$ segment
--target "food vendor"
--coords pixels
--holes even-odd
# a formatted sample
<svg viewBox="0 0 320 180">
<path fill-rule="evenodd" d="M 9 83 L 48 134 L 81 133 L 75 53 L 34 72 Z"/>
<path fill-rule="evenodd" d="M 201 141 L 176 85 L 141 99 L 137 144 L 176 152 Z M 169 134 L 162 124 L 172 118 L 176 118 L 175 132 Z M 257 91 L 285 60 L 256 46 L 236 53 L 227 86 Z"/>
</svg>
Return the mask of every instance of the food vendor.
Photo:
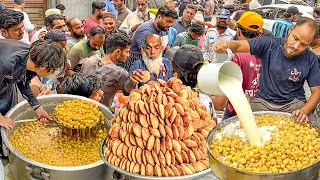
<svg viewBox="0 0 320 180">
<path fill-rule="evenodd" d="M 251 107 L 253 111 L 274 111 L 289 112 L 301 122 L 306 122 L 310 119 L 312 121 L 316 118 L 311 114 L 320 101 L 320 77 L 318 61 L 318 57 L 308 48 L 315 38 L 317 37 L 318 27 L 317 23 L 312 19 L 301 16 L 287 38 L 283 39 L 262 37 L 248 40 L 232 41 L 221 41 L 216 43 L 214 49 L 216 52 L 225 53 L 227 48 L 230 48 L 234 53 L 241 52 L 249 52 L 253 55 L 255 55 L 261 59 L 262 69 L 260 79 L 260 89 L 257 93 L 255 98 L 250 98 Z M 311 90 L 311 96 L 306 102 L 305 94 L 303 86 L 306 80 Z"/>
<path fill-rule="evenodd" d="M 32 93 L 30 87 L 29 83 L 32 78 L 37 75 L 41 77 L 47 76 L 54 73 L 58 69 L 66 64 L 66 55 L 60 45 L 54 42 L 44 41 L 40 40 L 33 43 L 30 48 L 27 44 L 14 40 L 0 40 L 0 112 L 0 125 L 8 129 L 13 128 L 14 124 L 13 120 L 4 116 L 13 106 L 17 104 L 18 98 L 16 88 L 17 86 L 23 96 L 27 100 L 34 110 L 39 120 L 43 121 L 52 120 L 52 119 L 39 103 Z"/>
</svg>

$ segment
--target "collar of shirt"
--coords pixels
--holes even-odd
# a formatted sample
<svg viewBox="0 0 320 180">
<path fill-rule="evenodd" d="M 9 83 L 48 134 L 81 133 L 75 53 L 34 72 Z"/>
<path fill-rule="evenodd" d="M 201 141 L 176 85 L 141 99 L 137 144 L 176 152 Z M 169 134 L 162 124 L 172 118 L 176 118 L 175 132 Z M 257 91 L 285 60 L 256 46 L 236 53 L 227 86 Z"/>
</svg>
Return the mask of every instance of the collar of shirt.
<svg viewBox="0 0 320 180">
<path fill-rule="evenodd" d="M 222 34 L 219 34 L 219 32 L 217 28 L 214 28 L 214 29 L 218 34 L 219 36 L 230 35 L 230 34 L 234 36 L 236 34 L 231 33 L 234 31 L 228 27 L 227 28 Z"/>
<path fill-rule="evenodd" d="M 118 13 L 118 14 L 122 14 L 126 11 L 126 7 L 124 7 L 121 11 L 119 8 Z"/>
<path fill-rule="evenodd" d="M 178 22 L 180 23 L 186 28 L 190 27 L 192 22 L 190 21 L 188 25 L 185 27 L 181 16 L 179 19 L 178 17 Z"/>
</svg>

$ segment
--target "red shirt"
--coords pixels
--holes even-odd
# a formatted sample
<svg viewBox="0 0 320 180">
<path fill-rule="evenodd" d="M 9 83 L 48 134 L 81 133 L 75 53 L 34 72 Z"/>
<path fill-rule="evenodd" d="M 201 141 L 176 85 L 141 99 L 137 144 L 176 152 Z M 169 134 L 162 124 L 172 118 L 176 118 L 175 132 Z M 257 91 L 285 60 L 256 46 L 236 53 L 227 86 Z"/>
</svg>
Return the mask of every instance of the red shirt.
<svg viewBox="0 0 320 180">
<path fill-rule="evenodd" d="M 256 56 L 252 55 L 248 53 L 235 53 L 233 58 L 232 61 L 236 63 L 240 68 L 242 70 L 243 76 L 243 80 L 242 87 L 244 92 L 246 96 L 253 97 L 255 97 L 256 93 L 259 89 L 259 78 L 261 70 L 261 60 Z M 230 113 L 235 117 L 236 113 L 231 103 L 229 101 L 227 107 Z"/>
<path fill-rule="evenodd" d="M 100 26 L 100 27 L 104 28 L 104 26 L 101 18 L 98 23 L 96 20 L 92 19 L 92 17 L 89 17 L 86 21 L 84 25 L 85 33 L 87 36 L 90 34 L 90 30 L 94 27 L 96 26 Z"/>
</svg>

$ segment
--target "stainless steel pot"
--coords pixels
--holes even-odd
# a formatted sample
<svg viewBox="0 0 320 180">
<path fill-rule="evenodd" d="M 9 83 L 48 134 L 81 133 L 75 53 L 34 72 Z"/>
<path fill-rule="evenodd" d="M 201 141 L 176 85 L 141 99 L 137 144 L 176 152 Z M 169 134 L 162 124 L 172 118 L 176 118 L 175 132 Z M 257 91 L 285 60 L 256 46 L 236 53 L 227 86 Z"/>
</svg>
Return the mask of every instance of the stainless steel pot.
<svg viewBox="0 0 320 180">
<path fill-rule="evenodd" d="M 52 166 L 40 163 L 32 160 L 26 157 L 16 150 L 10 143 L 9 139 L 13 131 L 20 126 L 19 122 L 13 129 L 8 131 L 1 127 L 1 134 L 3 139 L 4 145 L 4 150 L 7 154 L 9 156 L 10 170 L 13 176 L 14 180 L 36 180 L 40 179 L 49 180 L 98 180 L 109 179 L 106 177 L 111 177 L 111 171 L 109 172 L 107 167 L 102 160 L 88 165 L 83 166 L 69 167 L 64 167 Z M 102 104 L 90 99 L 83 97 L 79 96 L 60 94 L 53 95 L 43 96 L 38 98 L 39 102 L 48 113 L 52 113 L 55 106 L 67 100 L 78 99 L 84 100 L 98 104 L 99 108 L 104 115 L 105 116 L 107 125 L 114 116 L 108 108 Z M 23 119 L 30 119 L 36 116 L 33 110 L 30 106 L 27 101 L 23 101 L 11 109 L 6 115 L 16 121 Z"/>
<path fill-rule="evenodd" d="M 292 171 L 287 173 L 266 173 L 256 174 L 258 173 L 245 172 L 232 167 L 226 165 L 212 154 L 209 147 L 216 134 L 219 133 L 221 128 L 223 128 L 229 124 L 234 122 L 239 121 L 238 117 L 233 117 L 223 121 L 212 129 L 207 138 L 207 148 L 209 156 L 209 160 L 212 172 L 221 180 L 251 180 L 249 179 L 256 180 L 317 180 L 319 175 L 320 161 L 319 161 L 311 166 L 307 167 L 307 168 L 296 171 Z M 279 112 L 274 112 L 268 111 L 270 112 L 256 112 L 253 114 L 260 116 L 265 114 L 269 114 L 273 116 L 278 116 L 283 115 L 291 118 L 291 114 L 287 113 Z M 320 132 L 319 126 L 311 125 L 314 127 Z"/>
<path fill-rule="evenodd" d="M 105 138 L 101 145 L 100 150 L 100 155 L 105 164 L 109 167 L 113 169 L 113 171 L 116 171 L 127 176 L 136 180 L 194 180 L 205 176 L 211 173 L 210 169 L 208 169 L 204 171 L 190 175 L 183 176 L 165 177 L 148 176 L 144 176 L 136 174 L 134 174 L 116 167 L 109 163 L 104 157 L 103 151 L 103 147 L 105 143 L 106 138 Z"/>
</svg>

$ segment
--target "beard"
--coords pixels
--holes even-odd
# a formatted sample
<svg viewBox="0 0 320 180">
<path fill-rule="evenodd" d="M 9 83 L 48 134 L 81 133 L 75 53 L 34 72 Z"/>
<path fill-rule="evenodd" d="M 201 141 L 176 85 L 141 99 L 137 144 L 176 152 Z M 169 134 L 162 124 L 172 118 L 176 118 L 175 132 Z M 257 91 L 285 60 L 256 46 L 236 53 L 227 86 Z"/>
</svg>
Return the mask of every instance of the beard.
<svg viewBox="0 0 320 180">
<path fill-rule="evenodd" d="M 144 51 L 142 54 L 142 58 L 149 72 L 152 73 L 159 75 L 160 69 L 161 64 L 162 66 L 162 53 L 160 53 L 160 55 L 154 59 L 150 58 Z"/>
<path fill-rule="evenodd" d="M 83 39 L 85 37 L 85 33 L 83 32 L 82 32 L 78 34 L 74 32 L 73 33 L 74 37 L 76 37 L 78 39 Z"/>
<path fill-rule="evenodd" d="M 163 20 L 162 20 L 158 22 L 157 23 L 157 24 L 160 30 L 162 31 L 166 31 L 170 28 L 166 28 L 163 23 Z"/>
<path fill-rule="evenodd" d="M 88 48 L 93 51 L 97 51 L 98 49 L 94 47 L 91 47 L 90 42 L 90 38 L 87 42 Z"/>
<path fill-rule="evenodd" d="M 218 30 L 226 30 L 228 26 L 227 25 L 225 22 L 218 22 L 216 26 Z"/>
<path fill-rule="evenodd" d="M 97 17 L 100 19 L 104 18 L 103 17 L 103 14 L 101 13 L 99 13 Z"/>
<path fill-rule="evenodd" d="M 137 14 L 140 19 L 144 19 L 144 18 L 147 14 L 148 13 L 148 9 L 143 10 L 141 11 L 142 10 L 137 10 Z"/>
<path fill-rule="evenodd" d="M 292 49 L 296 50 L 294 47 L 290 46 L 288 46 L 287 42 L 287 38 L 282 41 L 284 41 L 284 45 L 283 45 L 282 49 L 284 56 L 288 58 L 292 58 L 296 56 L 298 56 L 293 54 L 292 53 L 288 52 L 287 51 L 288 48 L 292 48 Z"/>
</svg>

